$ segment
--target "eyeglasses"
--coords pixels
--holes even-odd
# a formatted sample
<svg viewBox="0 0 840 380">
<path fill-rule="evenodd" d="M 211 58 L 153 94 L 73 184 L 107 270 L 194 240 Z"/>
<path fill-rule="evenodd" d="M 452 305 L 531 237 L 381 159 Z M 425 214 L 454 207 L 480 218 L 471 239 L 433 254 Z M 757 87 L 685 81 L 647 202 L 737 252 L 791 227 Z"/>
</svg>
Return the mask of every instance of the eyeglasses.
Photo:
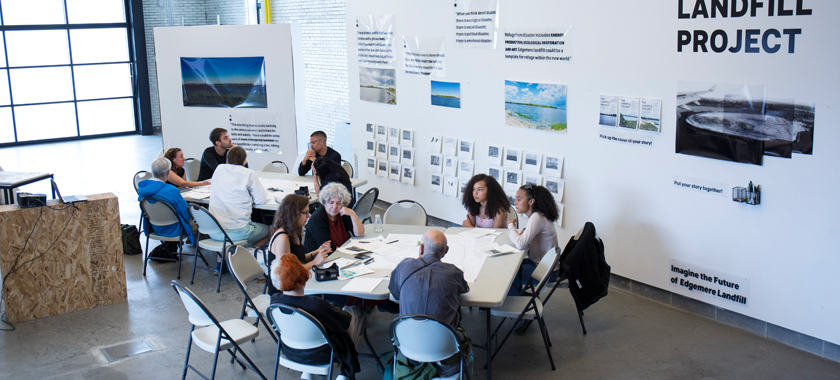
<svg viewBox="0 0 840 380">
<path fill-rule="evenodd" d="M 308 215 L 309 213 L 308 209 L 307 211 L 303 211 L 299 213 L 303 215 Z"/>
<path fill-rule="evenodd" d="M 320 140 L 311 141 L 307 144 L 310 146 L 312 146 L 316 144 L 317 142 L 324 141 L 323 139 L 318 139 Z"/>
<path fill-rule="evenodd" d="M 528 190 L 532 190 L 533 188 L 532 183 L 531 185 L 530 183 L 525 185 L 521 188 Z"/>
</svg>

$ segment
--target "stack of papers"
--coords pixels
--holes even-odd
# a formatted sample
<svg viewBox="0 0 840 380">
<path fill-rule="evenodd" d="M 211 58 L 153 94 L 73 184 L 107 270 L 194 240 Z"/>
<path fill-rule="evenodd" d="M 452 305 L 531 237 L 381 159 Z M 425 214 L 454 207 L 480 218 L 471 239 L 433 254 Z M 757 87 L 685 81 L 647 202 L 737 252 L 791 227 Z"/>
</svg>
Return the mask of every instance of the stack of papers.
<svg viewBox="0 0 840 380">
<path fill-rule="evenodd" d="M 472 228 L 474 229 L 465 230 L 457 234 L 461 236 L 476 238 L 492 234 L 496 232 L 495 230 L 483 228 Z"/>
<path fill-rule="evenodd" d="M 482 247 L 479 250 L 486 253 L 490 257 L 498 256 L 515 252 L 516 250 L 515 248 L 507 244 L 500 246 L 496 242 L 489 244 Z"/>
<path fill-rule="evenodd" d="M 367 251 L 383 255 L 387 255 L 401 250 L 394 243 L 398 242 L 394 240 L 385 240 L 381 236 L 374 238 L 364 238 L 351 240 L 351 242 L 338 249 L 341 252 L 354 255 L 358 254 L 361 252 Z"/>
<path fill-rule="evenodd" d="M 380 278 L 355 278 L 347 283 L 341 290 L 349 292 L 370 293 L 381 283 L 382 279 Z"/>
<path fill-rule="evenodd" d="M 183 198 L 204 199 L 209 198 L 210 194 L 210 186 L 203 186 L 194 188 L 182 193 Z"/>
</svg>

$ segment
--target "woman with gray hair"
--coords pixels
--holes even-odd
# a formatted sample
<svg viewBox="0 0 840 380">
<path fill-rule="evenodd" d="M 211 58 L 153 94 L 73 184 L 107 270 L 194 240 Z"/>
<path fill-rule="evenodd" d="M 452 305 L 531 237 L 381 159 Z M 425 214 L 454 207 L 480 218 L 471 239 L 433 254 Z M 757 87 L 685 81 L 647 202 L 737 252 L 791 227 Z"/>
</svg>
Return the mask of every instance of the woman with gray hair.
<svg viewBox="0 0 840 380">
<path fill-rule="evenodd" d="M 319 198 L 322 206 L 313 213 L 306 225 L 306 231 L 304 245 L 305 251 L 313 251 L 319 248 L 324 242 L 331 241 L 331 246 L 333 250 L 342 245 L 353 236 L 364 236 L 365 230 L 361 220 L 353 210 L 347 207 L 351 199 L 351 195 L 341 183 L 333 182 L 321 188 Z"/>
</svg>

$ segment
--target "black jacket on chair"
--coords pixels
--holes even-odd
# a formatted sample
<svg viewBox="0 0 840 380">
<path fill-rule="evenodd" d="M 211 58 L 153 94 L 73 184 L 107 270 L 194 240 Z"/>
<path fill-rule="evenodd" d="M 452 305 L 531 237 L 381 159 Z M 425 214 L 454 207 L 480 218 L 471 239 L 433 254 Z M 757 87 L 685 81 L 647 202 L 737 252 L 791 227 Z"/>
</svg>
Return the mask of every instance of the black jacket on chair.
<svg viewBox="0 0 840 380">
<path fill-rule="evenodd" d="M 587 222 L 584 227 L 578 239 L 572 237 L 566 246 L 560 258 L 560 263 L 569 277 L 569 288 L 578 310 L 582 311 L 602 298 L 607 295 L 610 278 L 610 268 L 605 259 L 603 242 L 596 235 L 595 227 L 591 222 Z"/>
</svg>

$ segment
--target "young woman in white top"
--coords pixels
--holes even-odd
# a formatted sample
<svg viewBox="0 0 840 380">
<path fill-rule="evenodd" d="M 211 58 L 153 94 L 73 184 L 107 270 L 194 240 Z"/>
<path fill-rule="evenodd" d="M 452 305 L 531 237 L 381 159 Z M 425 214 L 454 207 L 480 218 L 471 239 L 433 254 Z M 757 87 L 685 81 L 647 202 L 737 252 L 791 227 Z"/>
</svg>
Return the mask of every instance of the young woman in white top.
<svg viewBox="0 0 840 380">
<path fill-rule="evenodd" d="M 558 208 L 552 195 L 545 187 L 526 184 L 517 191 L 514 205 L 517 213 L 522 213 L 529 217 L 526 227 L 520 232 L 515 229 L 516 218 L 508 221 L 509 237 L 518 250 L 528 248 L 528 255 L 522 263 L 522 281 L 529 279 L 537 265 L 549 249 L 553 249 L 558 244 L 556 231 L 554 223 L 559 217 Z M 518 290 L 513 285 L 508 295 L 518 294 Z"/>
</svg>

